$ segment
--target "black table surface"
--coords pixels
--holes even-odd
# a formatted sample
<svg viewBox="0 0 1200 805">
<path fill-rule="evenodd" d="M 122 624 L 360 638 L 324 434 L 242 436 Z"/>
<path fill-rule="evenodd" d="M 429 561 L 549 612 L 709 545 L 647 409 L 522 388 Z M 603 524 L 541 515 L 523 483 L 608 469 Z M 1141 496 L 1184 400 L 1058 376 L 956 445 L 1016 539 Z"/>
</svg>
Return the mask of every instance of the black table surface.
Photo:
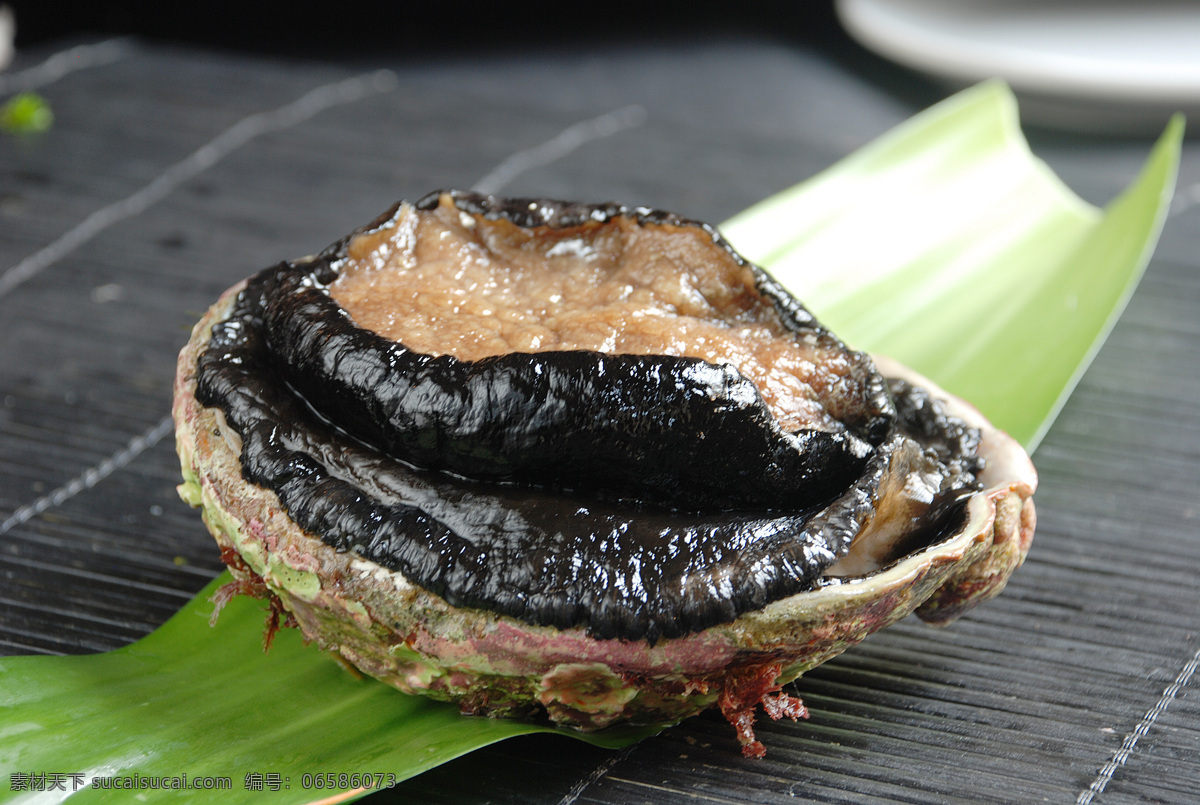
<svg viewBox="0 0 1200 805">
<path fill-rule="evenodd" d="M 436 188 L 481 186 L 507 194 L 654 205 L 713 223 L 814 174 L 950 91 L 870 56 L 850 44 L 709 33 L 702 36 L 442 57 L 354 56 L 311 58 L 244 54 L 137 39 L 67 42 L 27 49 L 0 79 L 2 96 L 33 87 L 53 105 L 55 126 L 41 136 L 0 139 L 0 653 L 73 654 L 111 650 L 151 632 L 223 568 L 198 514 L 180 501 L 169 413 L 175 357 L 191 325 L 224 288 L 267 264 L 316 251 L 402 198 L 414 199 Z M 1178 190 L 1156 255 L 1124 315 L 1035 456 L 1041 476 L 1038 532 L 1031 554 L 1003 595 L 943 630 L 905 620 L 803 677 L 794 688 L 813 712 L 809 721 L 760 724 L 766 759 L 743 760 L 728 724 L 708 713 L 619 753 L 548 735 L 509 740 L 374 795 L 374 802 L 503 803 L 757 802 L 1200 802 L 1200 584 L 1200 146 L 1186 143 Z M 1133 179 L 1151 140 L 1030 130 L 1033 147 L 1082 197 L 1102 205 Z"/>
</svg>

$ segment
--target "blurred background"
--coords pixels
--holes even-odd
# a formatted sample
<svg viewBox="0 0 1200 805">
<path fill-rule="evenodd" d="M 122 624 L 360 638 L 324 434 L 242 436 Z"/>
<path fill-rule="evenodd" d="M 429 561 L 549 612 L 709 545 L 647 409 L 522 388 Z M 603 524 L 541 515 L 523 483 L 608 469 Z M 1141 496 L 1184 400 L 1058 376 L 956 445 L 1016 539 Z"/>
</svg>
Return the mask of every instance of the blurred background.
<svg viewBox="0 0 1200 805">
<path fill-rule="evenodd" d="M 425 55 L 528 44 L 577 46 L 588 41 L 611 39 L 679 38 L 705 32 L 718 33 L 753 32 L 809 39 L 841 35 L 832 0 L 801 3 L 766 2 L 759 0 L 724 5 L 719 14 L 685 9 L 678 3 L 652 2 L 612 6 L 535 2 L 382 3 L 354 0 L 323 5 L 301 3 L 218 0 L 201 3 L 164 3 L 151 0 L 8 0 L 16 14 L 18 47 L 70 36 L 129 34 L 184 43 L 300 56 L 328 49 L 338 53 L 406 50 Z"/>
<path fill-rule="evenodd" d="M 521 49 L 582 51 L 610 44 L 638 45 L 741 37 L 797 45 L 836 58 L 842 68 L 864 75 L 921 107 L 954 90 L 994 76 L 1005 79 L 1021 96 L 1024 122 L 1052 129 L 1119 136 L 1156 134 L 1172 112 L 1200 113 L 1200 4 L 1178 0 L 1063 0 L 1057 2 L 973 0 L 816 0 L 799 4 L 756 0 L 724 4 L 719 12 L 684 9 L 679 3 L 648 2 L 627 6 L 594 6 L 539 2 L 378 3 L 354 0 L 325 5 L 224 0 L 202 3 L 167 4 L 145 0 L 8 0 L 16 20 L 16 47 L 99 37 L 127 36 L 197 47 L 302 58 L 351 60 L 384 56 L 419 59 L 448 58 L 463 54 L 520 56 Z"/>
</svg>

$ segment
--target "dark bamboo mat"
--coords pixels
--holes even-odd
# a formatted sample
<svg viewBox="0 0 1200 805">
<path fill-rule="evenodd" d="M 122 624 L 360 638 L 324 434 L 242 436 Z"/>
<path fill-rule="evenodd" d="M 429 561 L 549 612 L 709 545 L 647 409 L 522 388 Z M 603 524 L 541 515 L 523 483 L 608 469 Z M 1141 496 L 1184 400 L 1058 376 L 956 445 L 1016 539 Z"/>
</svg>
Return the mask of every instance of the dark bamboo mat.
<svg viewBox="0 0 1200 805">
<path fill-rule="evenodd" d="M 944 93 L 845 46 L 790 45 L 751 37 L 433 61 L 291 61 L 191 50 L 127 39 L 76 54 L 75 69 L 39 87 L 57 114 L 54 129 L 37 138 L 0 137 L 0 273 L 0 377 L 0 652 L 89 653 L 121 646 L 154 629 L 218 572 L 221 564 L 197 514 L 176 499 L 178 466 L 167 424 L 175 355 L 195 319 L 225 287 L 266 264 L 315 251 L 400 199 L 491 180 L 503 193 L 643 203 L 716 222 L 836 161 Z M 1190 676 L 1200 655 L 1200 150 L 1187 144 L 1177 198 L 1157 255 L 1127 311 L 1036 456 L 1042 480 L 1036 545 L 1004 595 L 942 631 L 906 621 L 806 675 L 796 687 L 813 712 L 808 722 L 760 725 L 767 759 L 743 761 L 726 723 L 707 714 L 619 754 L 544 735 L 513 740 L 441 767 L 374 798 L 377 802 L 499 803 L 1066 802 L 1200 802 L 1200 680 Z M 1034 148 L 1091 202 L 1103 203 L 1133 178 L 1149 142 L 1033 133 Z M 23 53 L 0 89 L 16 89 L 56 48 Z"/>
</svg>

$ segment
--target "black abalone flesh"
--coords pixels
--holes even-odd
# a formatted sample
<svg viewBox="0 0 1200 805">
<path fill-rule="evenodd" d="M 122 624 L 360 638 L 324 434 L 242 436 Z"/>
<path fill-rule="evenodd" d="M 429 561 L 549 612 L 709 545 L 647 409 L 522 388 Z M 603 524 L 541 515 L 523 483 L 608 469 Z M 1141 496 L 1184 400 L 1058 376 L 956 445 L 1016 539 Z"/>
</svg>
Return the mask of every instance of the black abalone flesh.
<svg viewBox="0 0 1200 805">
<path fill-rule="evenodd" d="M 464 712 L 536 719 L 592 730 L 620 722 L 667 724 L 716 705 L 736 728 L 746 755 L 763 753 L 751 727 L 760 704 L 771 717 L 803 715 L 803 705 L 780 688 L 807 670 L 910 612 L 941 623 L 1000 591 L 1033 538 L 1035 473 L 1023 449 L 968 406 L 901 366 L 849 349 L 764 271 L 744 260 L 711 227 L 649 209 L 490 197 L 446 190 L 395 208 L 316 256 L 280 263 L 235 286 L 206 313 L 180 356 L 174 409 L 185 499 L 200 507 L 236 580 L 219 598 L 243 591 L 271 601 L 268 635 L 285 623 L 366 673 L 407 692 L 456 702 Z"/>
</svg>

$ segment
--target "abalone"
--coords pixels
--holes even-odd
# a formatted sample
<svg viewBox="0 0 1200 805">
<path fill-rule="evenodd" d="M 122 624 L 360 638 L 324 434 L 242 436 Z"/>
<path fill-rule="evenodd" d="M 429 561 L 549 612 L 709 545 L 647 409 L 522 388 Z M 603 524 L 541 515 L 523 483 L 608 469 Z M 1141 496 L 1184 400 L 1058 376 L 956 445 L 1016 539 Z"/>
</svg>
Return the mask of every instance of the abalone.
<svg viewBox="0 0 1200 805">
<path fill-rule="evenodd" d="M 270 267 L 230 290 L 202 319 L 180 357 L 175 409 L 185 499 L 201 507 L 242 591 L 267 596 L 275 615 L 363 671 L 403 690 L 454 701 L 466 712 L 536 718 L 593 730 L 622 720 L 666 724 L 716 704 L 734 724 L 749 755 L 762 752 L 750 726 L 759 703 L 773 716 L 802 714 L 802 705 L 779 688 L 812 666 L 913 610 L 934 621 L 946 621 L 999 590 L 1029 548 L 1036 476 L 1023 451 L 966 405 L 904 369 L 849 349 L 762 269 L 743 260 L 711 227 L 656 210 L 445 192 L 394 208 L 320 254 Z"/>
</svg>

